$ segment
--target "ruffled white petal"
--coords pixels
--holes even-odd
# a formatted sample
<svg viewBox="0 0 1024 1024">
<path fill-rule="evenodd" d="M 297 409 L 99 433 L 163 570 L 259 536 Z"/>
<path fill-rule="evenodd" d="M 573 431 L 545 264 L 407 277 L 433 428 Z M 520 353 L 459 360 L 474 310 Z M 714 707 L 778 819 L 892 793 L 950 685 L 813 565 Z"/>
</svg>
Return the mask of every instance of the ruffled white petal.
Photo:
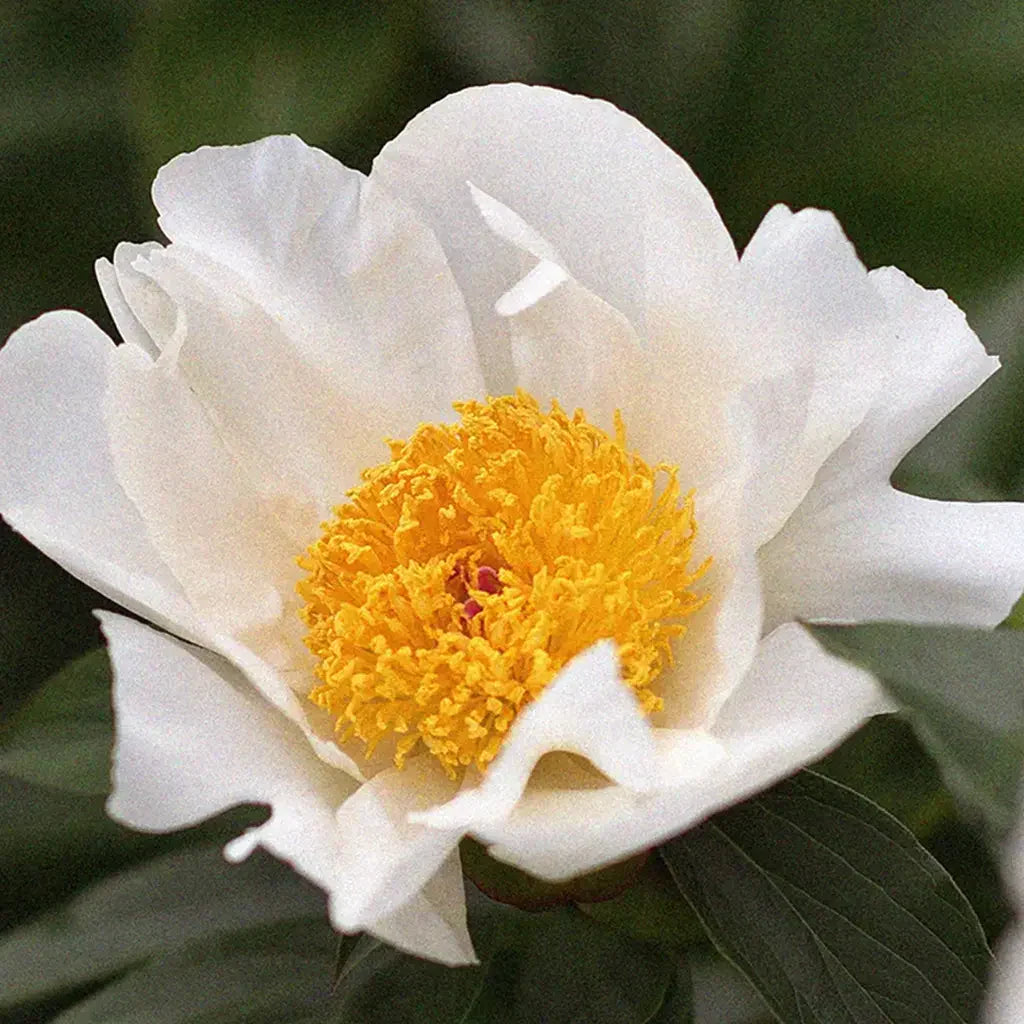
<svg viewBox="0 0 1024 1024">
<path fill-rule="evenodd" d="M 320 839 L 333 828 L 335 810 L 358 784 L 317 758 L 298 729 L 264 700 L 240 672 L 218 657 L 116 614 L 99 613 L 114 669 L 115 742 L 112 792 L 107 805 L 112 817 L 146 831 L 166 831 L 194 824 L 228 807 L 247 801 L 272 803 L 275 815 L 256 830 L 269 837 L 309 838 L 288 859 L 308 856 L 319 877 L 327 873 L 327 860 L 317 863 L 318 850 L 326 852 Z"/>
<path fill-rule="evenodd" d="M 654 738 L 632 691 L 622 681 L 614 642 L 601 641 L 573 659 L 518 717 L 496 757 L 477 786 L 462 791 L 447 804 L 411 814 L 409 820 L 439 829 L 472 830 L 506 818 L 520 799 L 536 764 L 547 753 L 558 751 L 578 754 L 628 792 L 647 792 L 656 786 L 658 778 Z"/>
<path fill-rule="evenodd" d="M 112 263 L 105 258 L 97 261 L 95 265 L 97 280 L 114 322 L 125 341 L 137 345 L 154 358 L 172 342 L 177 326 L 177 313 L 168 295 L 148 277 L 136 268 L 135 263 L 163 249 L 159 243 L 149 242 L 141 244 L 120 243 L 115 249 Z"/>
<path fill-rule="evenodd" d="M 473 201 L 468 181 L 515 212 L 567 260 L 565 267 L 574 278 L 626 315 L 642 334 L 646 311 L 664 276 L 700 289 L 711 273 L 736 261 L 732 243 L 707 192 L 686 164 L 638 121 L 609 104 L 545 88 L 511 84 L 469 89 L 448 97 L 418 115 L 377 157 L 371 177 L 416 206 L 440 239 L 468 303 L 489 390 L 504 393 L 514 385 L 507 327 L 494 313 L 494 303 L 523 273 L 516 251 L 501 253 Z"/>
<path fill-rule="evenodd" d="M 128 825 L 149 831 L 166 831 L 193 824 L 240 802 L 269 803 L 272 817 L 229 843 L 224 853 L 232 860 L 242 859 L 260 844 L 329 893 L 332 920 L 341 927 L 353 920 L 373 931 L 379 919 L 387 939 L 414 953 L 450 962 L 468 962 L 472 954 L 461 906 L 461 890 L 441 858 L 421 884 L 428 883 L 412 905 L 375 906 L 353 914 L 364 902 L 360 876 L 347 873 L 356 858 L 350 850 L 366 851 L 367 835 L 345 833 L 337 809 L 358 790 L 358 783 L 316 757 L 300 731 L 259 696 L 241 673 L 220 659 L 119 615 L 100 614 L 114 668 L 115 748 L 109 814 Z"/>
<path fill-rule="evenodd" d="M 567 878 L 623 858 L 675 835 L 724 807 L 741 800 L 823 755 L 873 714 L 892 709 L 869 673 L 824 652 L 800 626 L 787 624 L 762 640 L 756 662 L 705 735 L 691 738 L 693 773 L 679 784 L 650 794 L 630 794 L 621 787 L 532 786 L 506 820 L 477 830 L 493 855 L 548 880 Z M 681 745 L 675 736 L 663 748 L 679 767 Z"/>
<path fill-rule="evenodd" d="M 894 267 L 871 270 L 869 279 L 885 304 L 891 327 L 892 351 L 883 384 L 863 423 L 825 468 L 815 488 L 846 477 L 846 487 L 855 486 L 859 477 L 888 477 L 906 453 L 940 421 L 1000 367 L 998 357 L 988 355 L 960 309 L 940 290 L 927 290 Z"/>
<path fill-rule="evenodd" d="M 1024 588 L 1024 505 L 1017 503 L 968 503 L 929 501 L 892 490 L 887 480 L 906 451 L 995 370 L 998 361 L 986 354 L 961 313 L 943 293 L 923 289 L 901 273 L 889 268 L 868 275 L 888 311 L 892 346 L 886 378 L 862 422 L 819 470 L 813 487 L 779 534 L 761 550 L 769 625 L 793 618 L 844 622 L 875 619 L 992 627 L 1004 618 Z"/>
<path fill-rule="evenodd" d="M 252 402 L 290 400 L 294 410 L 315 394 L 317 412 L 334 400 L 345 417 L 364 420 L 363 431 L 371 437 L 382 422 L 394 436 L 410 432 L 420 422 L 450 419 L 452 401 L 482 395 L 482 385 L 464 303 L 437 240 L 417 216 L 378 185 L 293 137 L 273 137 L 245 146 L 202 149 L 176 158 L 160 171 L 153 189 L 161 226 L 176 248 L 190 250 L 225 272 L 218 284 L 259 307 L 278 328 L 277 336 L 261 337 L 242 358 L 256 365 L 247 377 Z M 335 446 L 351 444 L 351 430 L 336 441 Z M 352 465 L 361 466 L 361 451 L 351 453 Z"/>
<path fill-rule="evenodd" d="M 166 627 L 194 636 L 199 628 L 193 609 L 149 539 L 143 520 L 118 484 L 101 408 L 116 348 L 100 329 L 79 313 L 64 311 L 47 314 L 17 330 L 0 352 L 0 511 L 8 523 L 79 579 L 128 608 Z"/>
</svg>

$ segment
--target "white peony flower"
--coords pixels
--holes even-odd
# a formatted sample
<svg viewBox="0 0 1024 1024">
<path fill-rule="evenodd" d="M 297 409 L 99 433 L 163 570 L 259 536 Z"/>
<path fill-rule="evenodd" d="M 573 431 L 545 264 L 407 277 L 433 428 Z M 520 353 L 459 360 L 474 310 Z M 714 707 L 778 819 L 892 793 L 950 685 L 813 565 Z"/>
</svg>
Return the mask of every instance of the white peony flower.
<svg viewBox="0 0 1024 1024">
<path fill-rule="evenodd" d="M 1019 1024 L 1024 1018 L 1024 922 L 1021 915 L 1024 910 L 1024 818 L 1017 825 L 1006 845 L 1004 861 L 1004 877 L 1012 904 L 1016 910 L 1017 920 L 1007 928 L 997 947 L 997 958 L 993 967 L 982 1016 L 983 1024 Z"/>
<path fill-rule="evenodd" d="M 866 272 L 831 214 L 774 207 L 739 258 L 708 194 L 685 163 L 638 123 L 611 105 L 543 88 L 506 85 L 467 90 L 428 108 L 381 152 L 368 178 L 289 137 L 177 157 L 159 173 L 152 194 L 168 244 L 123 244 L 96 272 L 124 345 L 75 312 L 51 312 L 19 330 L 0 353 L 0 511 L 13 527 L 78 577 L 154 624 L 101 614 L 115 670 L 116 744 L 110 814 L 140 830 L 178 829 L 245 800 L 270 804 L 272 817 L 227 846 L 232 859 L 262 845 L 325 889 L 337 928 L 365 929 L 415 953 L 453 964 L 472 960 L 456 844 L 472 833 L 498 858 L 549 880 L 584 873 L 658 843 L 816 759 L 886 703 L 869 675 L 824 653 L 794 620 L 997 624 L 1024 586 L 1024 514 L 1016 504 L 935 502 L 893 491 L 888 476 L 913 444 L 996 369 L 955 305 L 890 268 Z"/>
</svg>

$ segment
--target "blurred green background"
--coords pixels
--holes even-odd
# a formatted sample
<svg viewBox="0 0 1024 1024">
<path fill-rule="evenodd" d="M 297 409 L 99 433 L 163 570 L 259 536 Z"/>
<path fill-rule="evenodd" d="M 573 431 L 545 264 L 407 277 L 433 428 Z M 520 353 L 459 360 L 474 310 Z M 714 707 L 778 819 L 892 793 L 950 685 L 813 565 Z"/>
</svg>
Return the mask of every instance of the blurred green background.
<svg viewBox="0 0 1024 1024">
<path fill-rule="evenodd" d="M 158 237 L 147 188 L 161 162 L 198 144 L 242 142 L 273 132 L 293 132 L 361 170 L 415 112 L 465 85 L 513 79 L 550 84 L 611 100 L 638 117 L 691 162 L 714 196 L 738 243 L 744 243 L 766 210 L 776 202 L 833 209 L 869 266 L 896 264 L 927 286 L 945 288 L 967 312 L 986 345 L 1003 356 L 1005 370 L 910 456 L 898 475 L 906 488 L 939 497 L 1024 497 L 1024 159 L 1024 6 L 1013 0 L 982 3 L 878 0 L 831 4 L 764 0 L 459 0 L 370 0 L 232 3 L 221 0 L 20 0 L 0 4 L 0 337 L 49 308 L 75 307 L 112 330 L 93 277 L 92 264 L 121 241 Z M 0 924 L 20 921 L 114 867 L 183 841 L 129 836 L 103 820 L 100 798 L 76 798 L 1 779 Z M 974 824 L 962 818 L 902 724 L 881 723 L 855 738 L 830 761 L 830 770 L 869 792 L 911 825 L 964 885 L 993 934 L 1006 919 L 992 868 Z M 103 603 L 4 527 L 0 539 L 0 714 L 8 714 L 66 660 L 100 642 L 90 609 Z"/>
</svg>

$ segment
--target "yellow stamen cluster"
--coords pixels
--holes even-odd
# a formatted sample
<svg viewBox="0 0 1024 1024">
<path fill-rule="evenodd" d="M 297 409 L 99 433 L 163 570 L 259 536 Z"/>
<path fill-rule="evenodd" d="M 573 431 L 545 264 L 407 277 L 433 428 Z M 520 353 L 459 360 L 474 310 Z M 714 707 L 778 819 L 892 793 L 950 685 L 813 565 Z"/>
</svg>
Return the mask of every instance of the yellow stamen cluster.
<svg viewBox="0 0 1024 1024">
<path fill-rule="evenodd" d="M 319 660 L 311 699 L 335 716 L 340 739 L 361 739 L 368 755 L 383 741 L 394 744 L 394 759 L 399 768 L 421 743 L 453 777 L 471 763 L 483 770 L 495 755 L 516 716 L 571 658 L 604 637 L 617 641 L 624 678 L 647 713 L 662 708 L 652 684 L 671 654 L 670 640 L 685 631 L 683 620 L 705 602 L 689 588 L 706 567 L 688 568 L 696 527 L 691 494 L 681 501 L 676 467 L 649 465 L 626 449 L 625 428 L 617 416 L 615 437 L 588 423 L 580 410 L 570 417 L 556 405 L 546 414 L 531 396 L 521 392 L 489 401 L 457 403 L 458 424 L 422 424 L 408 441 L 390 441 L 391 461 L 368 469 L 298 564 L 310 574 L 299 585 L 309 648 Z"/>
</svg>

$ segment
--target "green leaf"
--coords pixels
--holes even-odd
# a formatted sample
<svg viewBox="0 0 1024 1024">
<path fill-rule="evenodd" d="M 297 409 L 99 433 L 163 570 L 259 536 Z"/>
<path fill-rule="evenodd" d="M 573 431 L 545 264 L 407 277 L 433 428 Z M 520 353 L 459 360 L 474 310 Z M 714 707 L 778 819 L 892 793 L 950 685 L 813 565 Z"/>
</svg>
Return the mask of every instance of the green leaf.
<svg viewBox="0 0 1024 1024">
<path fill-rule="evenodd" d="M 217 942 L 194 944 L 181 952 L 160 958 L 123 976 L 57 1016 L 52 1024 L 196 1024 L 277 1024 L 282 1021 L 317 1020 L 327 1007 L 330 991 L 330 967 L 336 936 L 324 917 L 319 920 L 304 920 L 257 931 L 237 932 Z"/>
<path fill-rule="evenodd" d="M 991 956 L 973 910 L 944 870 L 901 824 L 858 794 L 811 772 L 803 772 L 767 793 L 722 813 L 662 847 L 661 853 L 680 890 L 693 906 L 719 950 L 744 973 L 783 1024 L 962 1024 L 974 1020 Z"/>
<path fill-rule="evenodd" d="M 112 715 L 110 701 L 111 675 L 106 649 L 100 648 L 75 659 L 44 683 L 4 726 L 0 734 L 0 770 L 23 780 L 81 794 L 97 795 L 109 793 L 110 754 L 112 741 Z"/>
<path fill-rule="evenodd" d="M 906 706 L 908 718 L 923 746 L 934 758 L 950 791 L 980 812 L 997 837 L 1004 835 L 1016 820 L 1017 794 L 1024 757 L 1024 634 L 1011 630 L 986 631 L 963 628 L 874 624 L 856 627 L 808 626 L 813 634 L 828 650 L 870 669 L 894 697 Z"/>
<path fill-rule="evenodd" d="M 239 865 L 227 864 L 219 848 L 199 847 L 167 855 L 98 882 L 64 907 L 0 936 L 0 1009 L 109 976 L 155 955 L 181 950 L 192 942 L 272 923 L 324 916 L 324 895 L 288 868 L 259 853 Z"/>
<path fill-rule="evenodd" d="M 481 964 L 475 967 L 448 968 L 411 957 L 368 939 L 356 946 L 340 974 L 334 1020 L 341 1024 L 408 1024 L 458 1022 L 462 1024 L 567 1024 L 585 1019 L 590 1024 L 647 1024 L 664 1006 L 670 987 L 672 964 L 660 950 L 598 926 L 571 907 L 532 914 L 492 901 L 468 886 L 470 929 Z"/>
</svg>

